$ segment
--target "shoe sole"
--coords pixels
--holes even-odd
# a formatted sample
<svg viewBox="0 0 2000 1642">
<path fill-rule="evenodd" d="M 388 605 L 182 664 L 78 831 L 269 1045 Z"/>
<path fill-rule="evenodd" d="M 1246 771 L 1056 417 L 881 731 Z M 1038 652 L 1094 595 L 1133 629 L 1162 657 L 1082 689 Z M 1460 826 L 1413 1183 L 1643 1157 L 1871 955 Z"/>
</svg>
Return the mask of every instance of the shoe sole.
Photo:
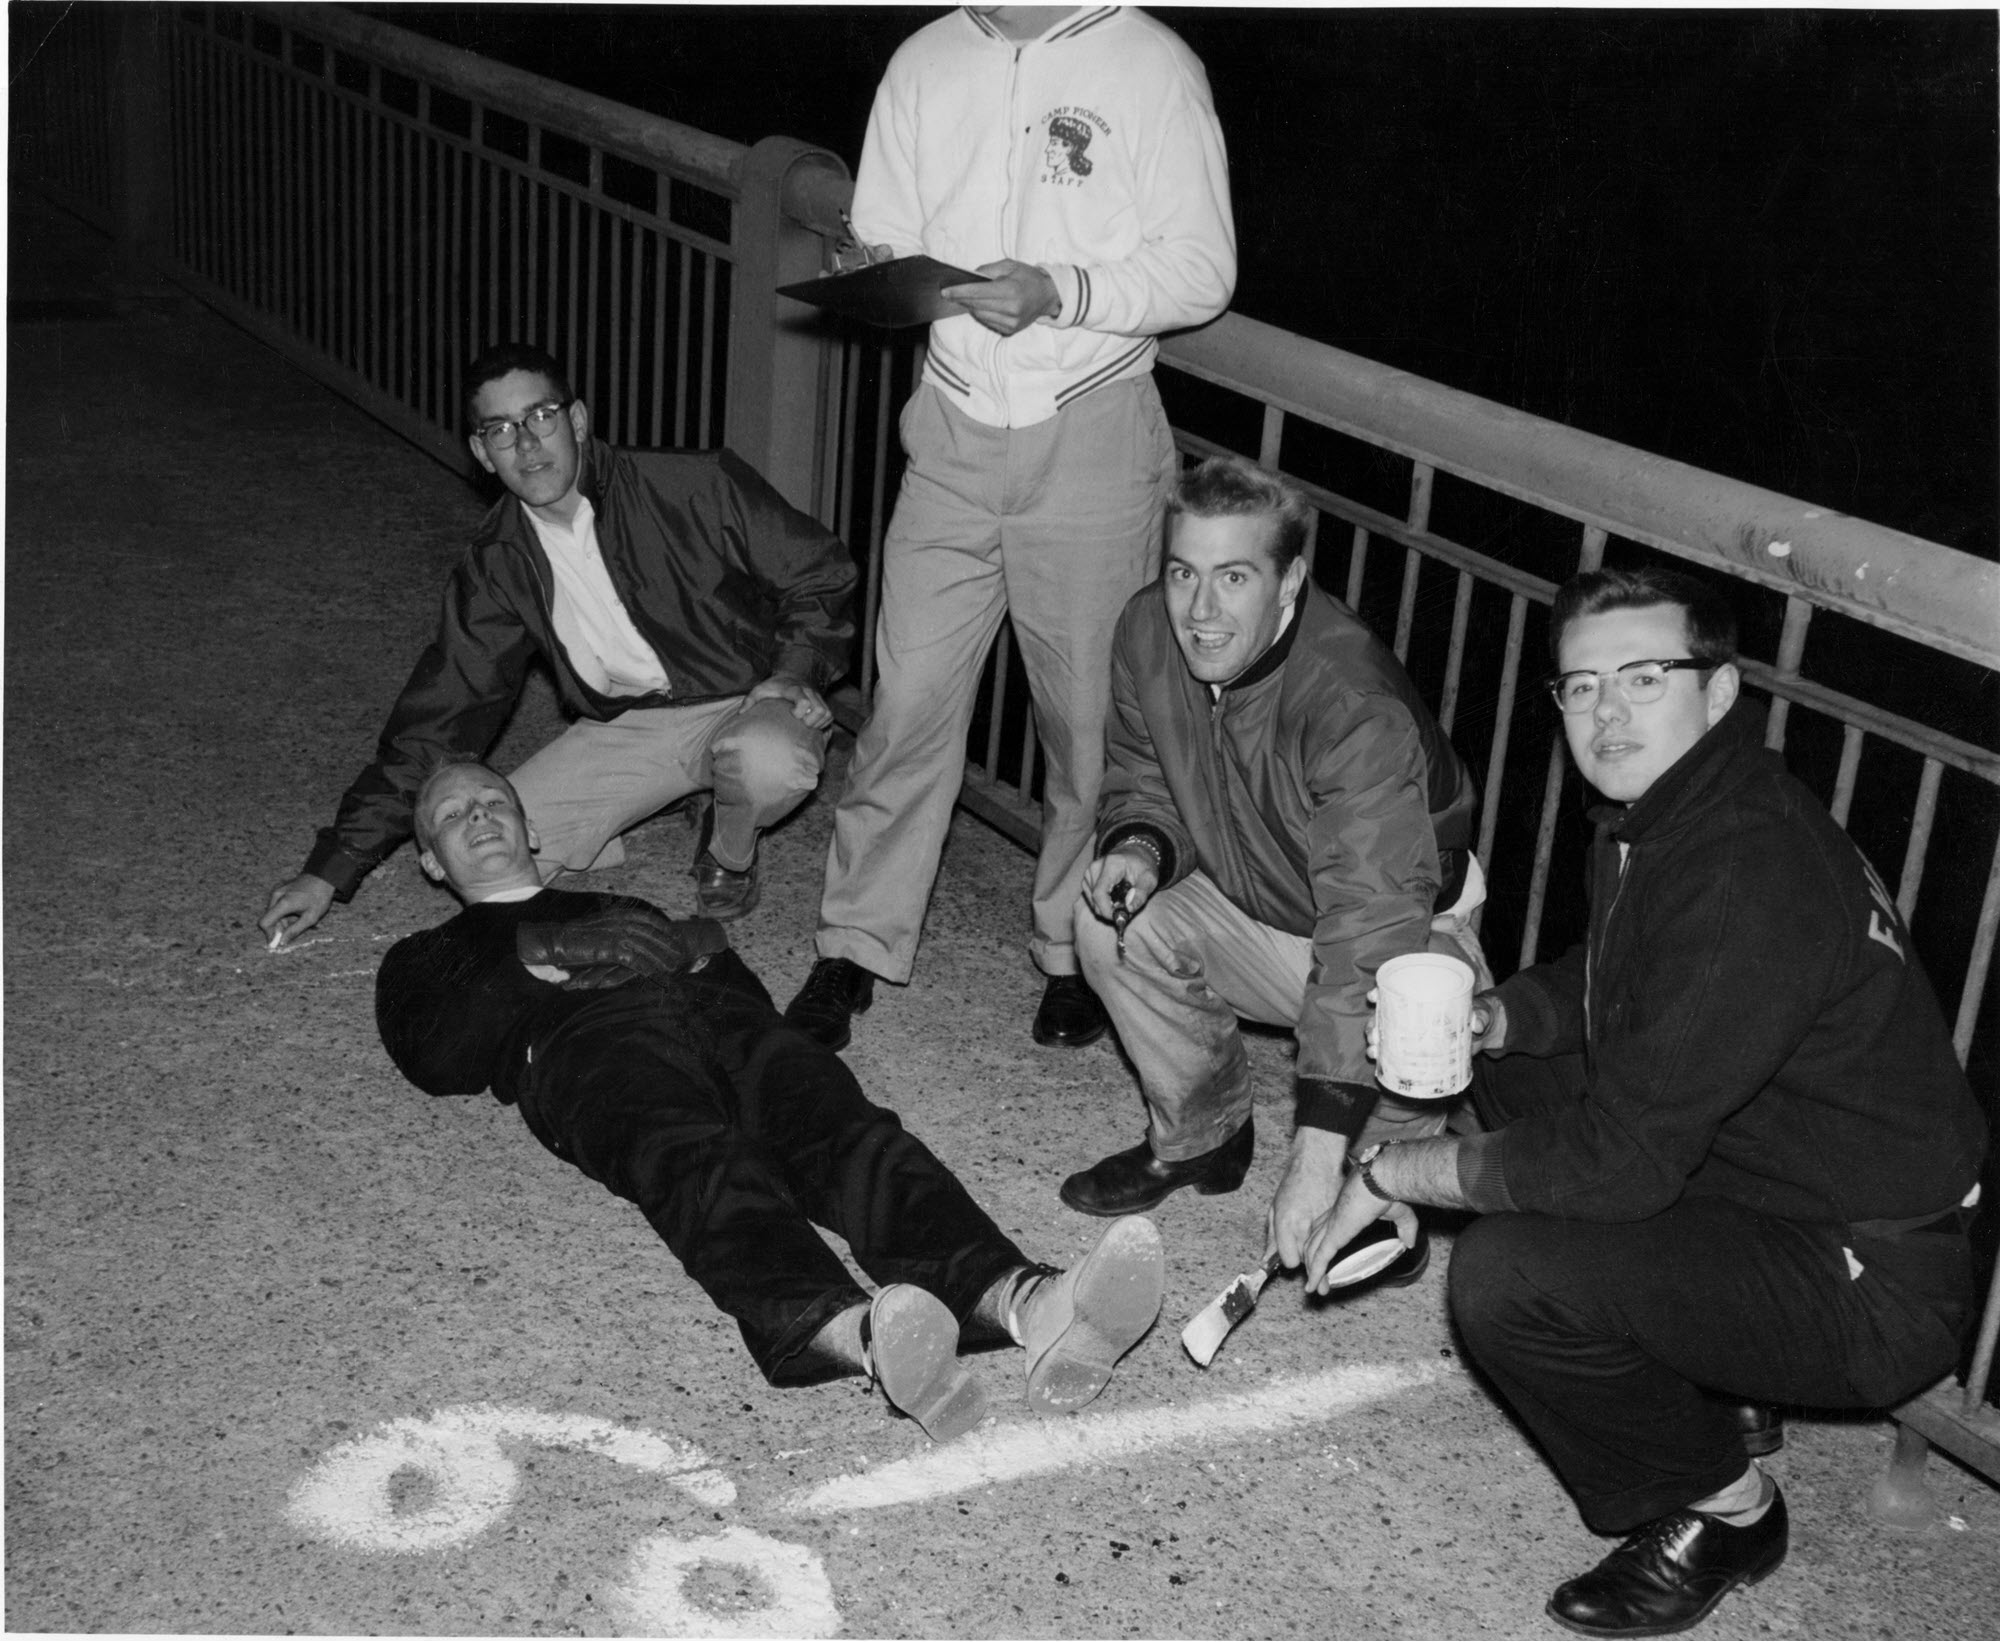
<svg viewBox="0 0 2000 1642">
<path fill-rule="evenodd" d="M 1577 1634 L 1610 1639 L 1659 1637 L 1678 1634 L 1703 1622 L 1732 1591 L 1757 1585 L 1784 1562 L 1789 1546 L 1780 1546 L 1776 1554 L 1763 1566 L 1747 1571 L 1721 1588 L 1694 1614 L 1672 1624 L 1618 1629 L 1587 1626 L 1560 1615 L 1551 1600 L 1545 1610 L 1556 1623 Z"/>
<path fill-rule="evenodd" d="M 910 1285 L 897 1284 L 881 1290 L 870 1306 L 871 1342 L 874 1378 L 891 1404 L 916 1422 L 933 1441 L 946 1442 L 973 1429 L 987 1412 L 985 1393 L 957 1361 L 959 1326 L 949 1309 L 934 1295 Z"/>
<path fill-rule="evenodd" d="M 1108 1228 L 1081 1262 L 1071 1292 L 1072 1315 L 1040 1357 L 1028 1368 L 1026 1397 L 1031 1406 L 1050 1412 L 1063 1412 L 1083 1406 L 1099 1395 L 1118 1361 L 1151 1329 L 1161 1310 L 1164 1285 L 1164 1252 L 1158 1231 L 1150 1222 L 1133 1216 Z"/>
</svg>

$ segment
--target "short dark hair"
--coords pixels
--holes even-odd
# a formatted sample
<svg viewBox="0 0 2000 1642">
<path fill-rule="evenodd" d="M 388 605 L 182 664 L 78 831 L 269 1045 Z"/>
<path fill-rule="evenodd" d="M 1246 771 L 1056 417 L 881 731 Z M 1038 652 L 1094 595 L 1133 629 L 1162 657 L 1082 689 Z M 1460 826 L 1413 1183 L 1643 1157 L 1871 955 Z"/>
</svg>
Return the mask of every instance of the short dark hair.
<svg viewBox="0 0 2000 1642">
<path fill-rule="evenodd" d="M 484 385 L 517 371 L 543 375 L 550 381 L 560 399 L 568 403 L 574 395 L 567 373 L 553 355 L 537 345 L 519 342 L 503 342 L 484 349 L 467 365 L 464 380 L 464 415 L 469 429 L 477 422 L 475 402 Z"/>
<path fill-rule="evenodd" d="M 517 808 L 525 812 L 518 793 L 511 782 L 483 760 L 468 754 L 451 754 L 443 757 L 427 769 L 414 797 L 412 819 L 417 847 L 421 852 L 434 849 L 435 837 L 431 830 L 426 799 L 433 786 L 448 773 L 461 769 L 476 769 L 492 777 L 508 794 Z"/>
<path fill-rule="evenodd" d="M 1649 566 L 1632 569 L 1603 569 L 1577 574 L 1560 588 L 1550 609 L 1549 648 L 1553 664 L 1560 667 L 1560 644 L 1567 627 L 1577 619 L 1614 610 L 1674 606 L 1683 612 L 1688 646 L 1693 658 L 1715 668 L 1736 660 L 1738 639 L 1734 610 L 1719 588 L 1708 582 L 1674 571 Z"/>
<path fill-rule="evenodd" d="M 1282 574 L 1304 551 L 1311 520 L 1311 507 L 1301 492 L 1283 478 L 1235 455 L 1220 455 L 1206 459 L 1182 475 L 1167 503 L 1168 520 L 1183 515 L 1206 518 L 1229 517 L 1265 517 L 1271 521 L 1267 544 L 1277 570 Z"/>
</svg>

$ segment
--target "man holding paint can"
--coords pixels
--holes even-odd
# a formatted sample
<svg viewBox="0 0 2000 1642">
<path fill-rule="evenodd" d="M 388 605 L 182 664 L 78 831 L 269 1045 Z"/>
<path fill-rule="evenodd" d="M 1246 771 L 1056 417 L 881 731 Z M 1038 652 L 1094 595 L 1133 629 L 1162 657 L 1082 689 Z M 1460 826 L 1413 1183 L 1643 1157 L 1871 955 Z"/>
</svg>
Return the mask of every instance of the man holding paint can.
<svg viewBox="0 0 2000 1642">
<path fill-rule="evenodd" d="M 1787 1554 L 1785 1501 L 1751 1456 L 1731 1400 L 1844 1407 L 1892 1406 L 1950 1370 L 1971 1299 L 1966 1225 L 1987 1133 L 1897 906 L 1856 846 L 1762 741 L 1762 715 L 1740 698 L 1734 617 L 1718 591 L 1677 573 L 1593 571 L 1565 585 L 1551 610 L 1552 692 L 1578 770 L 1605 799 L 1592 852 L 1588 939 L 1558 959 L 1523 971 L 1473 1003 L 1480 1055 L 1473 1100 L 1487 1132 L 1387 1146 L 1362 1162 L 1307 1252 L 1310 1281 L 1362 1226 L 1399 1202 L 1481 1211 L 1452 1250 L 1450 1305 L 1469 1350 L 1543 1448 L 1594 1530 L 1630 1536 L 1599 1565 L 1555 1590 L 1548 1611 L 1570 1630 L 1603 1637 L 1666 1635 L 1700 1622 L 1732 1588 L 1765 1578 Z"/>
<path fill-rule="evenodd" d="M 1484 896 L 1473 844 L 1475 785 L 1392 653 L 1306 574 L 1310 506 L 1292 486 L 1236 457 L 1215 457 L 1183 476 L 1169 504 L 1163 576 L 1127 603 L 1114 642 L 1109 766 L 1075 931 L 1082 963 L 1139 1075 L 1148 1115 L 1147 1138 L 1064 1181 L 1060 1194 L 1071 1207 L 1100 1216 L 1137 1212 L 1185 1185 L 1212 1194 L 1240 1186 L 1253 1149 L 1251 1076 L 1238 1019 L 1286 1025 L 1297 1032 L 1296 1133 L 1269 1220 L 1274 1251 L 1296 1266 L 1313 1226 L 1335 1202 L 1350 1141 L 1435 1130 L 1443 1108 L 1381 1094 L 1366 1053 L 1367 999 L 1378 967 L 1399 955 L 1441 949 L 1486 974 L 1469 918 Z M 1420 1245 L 1382 1280 L 1413 1279 L 1424 1257 Z"/>
</svg>

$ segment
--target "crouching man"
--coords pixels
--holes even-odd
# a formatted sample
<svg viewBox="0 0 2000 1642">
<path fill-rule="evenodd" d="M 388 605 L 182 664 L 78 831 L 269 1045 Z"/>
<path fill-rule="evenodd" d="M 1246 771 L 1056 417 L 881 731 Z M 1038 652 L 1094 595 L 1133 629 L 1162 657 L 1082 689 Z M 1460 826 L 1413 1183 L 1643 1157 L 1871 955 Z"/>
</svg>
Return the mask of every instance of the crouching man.
<svg viewBox="0 0 2000 1642">
<path fill-rule="evenodd" d="M 1789 1548 L 1785 1500 L 1747 1453 L 1729 1398 L 1847 1408 L 1894 1405 L 1949 1371 L 1970 1302 L 1965 1201 L 1978 1176 L 1986 1130 L 1894 901 L 1817 799 L 1761 744 L 1762 715 L 1738 698 L 1734 619 L 1717 591 L 1675 573 L 1598 571 L 1567 583 L 1551 611 L 1555 699 L 1576 765 L 1609 806 L 1594 813 L 1588 939 L 1561 958 L 1521 972 L 1476 1001 L 1478 1135 L 1422 1139 L 1366 1153 L 1308 1250 L 1309 1282 L 1361 1226 L 1396 1202 L 1480 1210 L 1452 1251 L 1449 1302 L 1469 1350 L 1539 1442 L 1593 1530 L 1629 1537 L 1596 1567 L 1556 1589 L 1548 1611 L 1572 1631 L 1607 1637 L 1666 1635 L 1697 1623 L 1733 1588 L 1769 1575 Z"/>
<path fill-rule="evenodd" d="M 1089 1402 L 1158 1315 L 1164 1278 L 1161 1242 L 1152 1223 L 1134 1216 L 1111 1225 L 1083 1261 L 1065 1273 L 1029 1261 L 927 1148 L 866 1098 L 842 1060 L 787 1024 L 711 919 L 672 920 L 635 898 L 543 888 L 532 855 L 537 839 L 509 782 L 480 764 L 453 761 L 432 772 L 418 792 L 414 819 L 423 870 L 450 886 L 466 907 L 447 923 L 397 942 L 378 972 L 376 1017 L 385 1046 L 403 1074 L 431 1095 L 491 1092 L 518 1109 L 548 1150 L 638 1207 L 718 1307 L 735 1319 L 759 1368 L 773 1385 L 870 1373 L 891 1403 L 941 1441 L 970 1429 L 984 1414 L 984 1393 L 957 1360 L 962 1329 L 969 1344 L 1015 1342 L 1025 1347 L 1029 1405 L 1056 1412 Z M 812 1224 L 838 1232 L 879 1290 L 870 1300 Z"/>
<path fill-rule="evenodd" d="M 1127 603 L 1114 641 L 1109 763 L 1075 936 L 1085 972 L 1138 1073 L 1149 1119 L 1146 1139 L 1068 1178 L 1060 1195 L 1074 1209 L 1105 1216 L 1145 1210 L 1184 1185 L 1209 1193 L 1235 1190 L 1251 1161 L 1253 1088 L 1238 1017 L 1291 1027 L 1297 1032 L 1296 1134 L 1270 1216 L 1272 1246 L 1295 1266 L 1311 1229 L 1339 1195 L 1349 1141 L 1431 1131 L 1445 1120 L 1438 1106 L 1380 1095 L 1367 1056 L 1368 992 L 1380 964 L 1409 952 L 1448 951 L 1487 975 L 1469 917 L 1484 895 L 1472 844 L 1477 798 L 1472 780 L 1393 654 L 1346 608 L 1309 582 L 1304 556 L 1310 506 L 1290 484 L 1235 457 L 1213 457 L 1183 477 L 1169 503 L 1163 578 Z M 1415 1280 L 1428 1250 L 1421 1236 L 1379 1283 Z"/>
</svg>

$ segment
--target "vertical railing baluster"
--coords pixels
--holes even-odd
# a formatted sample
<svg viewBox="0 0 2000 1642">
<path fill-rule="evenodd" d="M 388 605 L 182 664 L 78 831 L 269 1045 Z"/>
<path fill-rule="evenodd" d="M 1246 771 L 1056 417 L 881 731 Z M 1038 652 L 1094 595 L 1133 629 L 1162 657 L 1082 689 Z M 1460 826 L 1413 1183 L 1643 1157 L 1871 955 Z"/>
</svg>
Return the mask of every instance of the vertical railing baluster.
<svg viewBox="0 0 2000 1642">
<path fill-rule="evenodd" d="M 1520 662 L 1523 649 L 1527 599 L 1518 593 L 1510 597 L 1509 620 L 1496 708 L 1496 726 L 1488 757 L 1477 854 L 1484 865 L 1492 867 L 1498 814 L 1516 706 Z"/>
<path fill-rule="evenodd" d="M 1454 609 L 1438 718 L 1441 729 L 1449 736 L 1453 727 L 1459 692 L 1475 577 L 1470 572 L 1462 571 L 1458 575 Z"/>
<path fill-rule="evenodd" d="M 703 317 L 699 379 L 701 386 L 697 439 L 699 448 L 708 449 L 713 447 L 714 375 L 716 361 L 722 352 L 718 328 L 716 299 L 718 274 L 717 259 L 711 255 L 703 258 Z"/>
<path fill-rule="evenodd" d="M 1349 608 L 1358 611 L 1362 594 L 1370 539 L 1370 533 L 1359 524 L 1353 527 L 1345 601 Z"/>
<path fill-rule="evenodd" d="M 1788 595 L 1774 670 L 1780 680 L 1796 680 L 1800 674 L 1807 637 L 1814 607 L 1803 599 Z M 1783 752 L 1791 703 L 1782 695 L 1774 692 L 1767 718 L 1765 744 L 1770 750 Z"/>
<path fill-rule="evenodd" d="M 676 242 L 677 274 L 674 443 L 684 448 L 691 443 L 689 433 L 692 417 L 691 385 L 693 366 L 692 308 L 694 280 L 694 264 L 700 256 L 683 242 Z"/>
<path fill-rule="evenodd" d="M 1398 660 L 1407 662 L 1423 556 L 1417 548 L 1406 548 L 1393 648 Z M 1415 463 L 1412 470 L 1407 525 L 1412 534 L 1421 535 L 1427 532 L 1436 471 L 1429 464 Z"/>
<path fill-rule="evenodd" d="M 1280 471 L 1282 440 L 1286 414 L 1277 406 L 1267 403 L 1263 406 L 1258 463 L 1261 468 L 1274 473 Z"/>
<path fill-rule="evenodd" d="M 651 442 L 657 446 L 672 443 L 665 416 L 668 363 L 668 293 L 671 274 L 670 242 L 662 231 L 655 229 L 653 236 L 655 265 L 652 351 Z M 660 198 L 665 201 L 668 180 L 662 175 L 658 180 Z"/>
<path fill-rule="evenodd" d="M 1917 800 L 1905 852 L 1896 900 L 1898 909 L 1907 925 L 1913 923 L 1915 906 L 1927 859 L 1928 846 L 1934 821 L 1943 766 L 1936 758 L 1927 758 L 1923 765 Z"/>
<path fill-rule="evenodd" d="M 2000 844 L 1996 844 L 1989 860 L 1989 871 L 1957 1010 L 1953 1041 L 1961 1066 L 1968 1058 L 1996 942 L 1996 933 L 2000 933 Z"/>
<path fill-rule="evenodd" d="M 1843 745 L 1833 793 L 1829 805 L 1829 811 L 1837 826 L 1846 827 L 1857 780 L 1858 766 L 1864 741 L 1864 732 L 1857 726 L 1849 724 L 1843 727 Z"/>
</svg>

